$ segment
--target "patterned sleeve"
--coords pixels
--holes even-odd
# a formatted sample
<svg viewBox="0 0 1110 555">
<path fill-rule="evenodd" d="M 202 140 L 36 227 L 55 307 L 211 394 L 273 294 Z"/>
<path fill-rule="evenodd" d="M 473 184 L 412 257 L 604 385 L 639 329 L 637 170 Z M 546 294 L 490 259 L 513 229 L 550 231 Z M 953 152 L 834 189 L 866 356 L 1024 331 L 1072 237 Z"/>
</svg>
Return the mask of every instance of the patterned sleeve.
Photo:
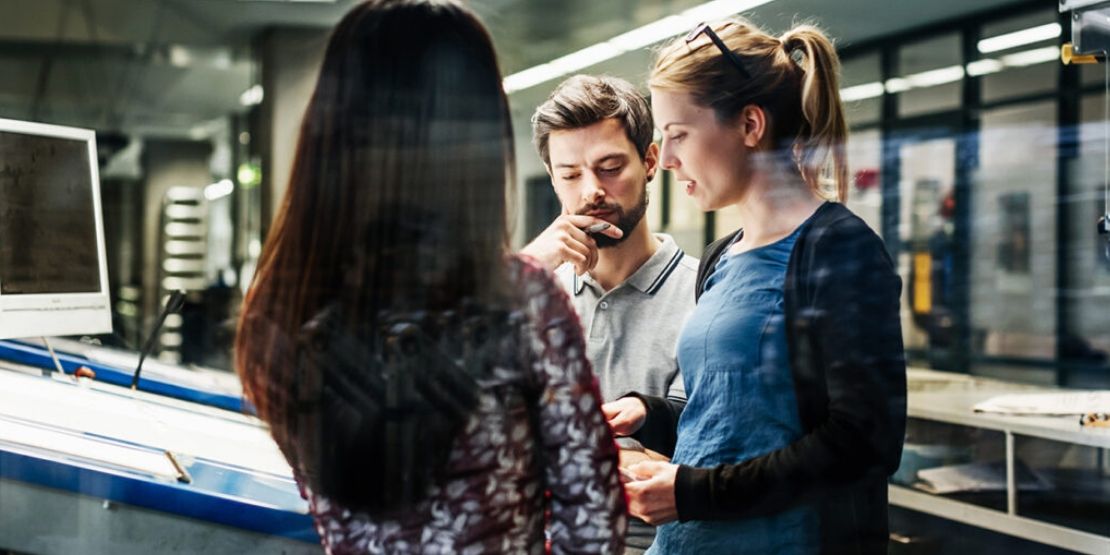
<svg viewBox="0 0 1110 555">
<path fill-rule="evenodd" d="M 550 515 L 548 523 L 551 551 L 555 553 L 622 553 L 627 523 L 625 494 L 617 466 L 617 448 L 600 408 L 600 392 L 585 353 L 585 345 L 578 319 L 565 294 L 550 274 L 536 266 L 526 263 L 523 278 L 529 317 L 533 325 L 533 366 L 542 390 L 539 400 L 538 422 L 546 484 L 550 492 Z"/>
</svg>

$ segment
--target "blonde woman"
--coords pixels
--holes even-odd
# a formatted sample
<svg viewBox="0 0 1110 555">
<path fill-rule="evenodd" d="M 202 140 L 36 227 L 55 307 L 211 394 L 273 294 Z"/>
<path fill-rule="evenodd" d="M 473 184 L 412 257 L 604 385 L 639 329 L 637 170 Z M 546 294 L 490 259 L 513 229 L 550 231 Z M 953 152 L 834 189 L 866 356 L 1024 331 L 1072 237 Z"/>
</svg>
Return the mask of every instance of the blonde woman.
<svg viewBox="0 0 1110 555">
<path fill-rule="evenodd" d="M 831 41 L 816 28 L 800 25 L 777 39 L 742 19 L 700 26 L 660 51 L 650 79 L 654 117 L 663 138 L 661 160 L 703 211 L 736 207 L 744 226 L 708 247 L 697 276 L 699 302 L 680 335 L 677 353 L 688 396 L 686 405 L 636 394 L 604 406 L 609 423 L 619 435 L 635 435 L 651 448 L 675 452 L 671 462 L 645 462 L 631 468 L 637 479 L 626 485 L 632 514 L 662 526 L 650 553 L 886 553 L 887 534 L 886 478 L 898 466 L 905 423 L 905 367 L 898 313 L 901 282 L 880 238 L 842 204 L 848 187 L 844 150 L 847 132 L 838 86 L 839 61 Z"/>
</svg>

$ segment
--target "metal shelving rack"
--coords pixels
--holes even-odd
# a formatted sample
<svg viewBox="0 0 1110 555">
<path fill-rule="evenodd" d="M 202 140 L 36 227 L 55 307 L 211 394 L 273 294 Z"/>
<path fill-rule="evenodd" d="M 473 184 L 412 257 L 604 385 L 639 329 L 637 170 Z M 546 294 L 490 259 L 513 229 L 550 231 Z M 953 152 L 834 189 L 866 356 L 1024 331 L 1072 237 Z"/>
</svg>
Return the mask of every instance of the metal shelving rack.
<svg viewBox="0 0 1110 555">
<path fill-rule="evenodd" d="M 1101 535 L 1021 515 L 1018 511 L 1018 494 L 1015 476 L 1015 438 L 1022 437 L 1038 438 L 1110 451 L 1110 430 L 1082 428 L 1075 417 L 1051 417 L 1017 416 L 977 413 L 971 408 L 976 404 L 1001 394 L 1046 392 L 1059 390 L 1022 385 L 952 373 L 910 369 L 908 377 L 909 385 L 908 414 L 910 418 L 1001 432 L 1005 436 L 1006 487 L 1006 511 L 1001 511 L 946 497 L 934 495 L 896 484 L 889 485 L 889 498 L 892 505 L 921 512 L 1004 534 L 1081 553 L 1110 554 L 1110 536 Z"/>
</svg>

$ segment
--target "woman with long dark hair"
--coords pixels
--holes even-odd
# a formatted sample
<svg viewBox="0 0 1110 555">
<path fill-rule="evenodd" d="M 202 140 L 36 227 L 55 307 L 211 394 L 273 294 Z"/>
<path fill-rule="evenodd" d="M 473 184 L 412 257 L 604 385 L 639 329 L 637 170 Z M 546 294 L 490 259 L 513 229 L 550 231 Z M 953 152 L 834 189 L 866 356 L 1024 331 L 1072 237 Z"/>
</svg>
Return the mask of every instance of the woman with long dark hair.
<svg viewBox="0 0 1110 555">
<path fill-rule="evenodd" d="M 245 392 L 271 430 L 309 501 L 323 544 L 330 552 L 542 553 L 547 533 L 553 551 L 619 552 L 624 539 L 625 503 L 616 465 L 616 449 L 599 408 L 599 397 L 574 312 L 552 277 L 530 261 L 507 254 L 507 198 L 513 178 L 512 136 L 506 100 L 490 37 L 476 17 L 454 0 L 373 0 L 356 6 L 339 24 L 330 40 L 314 95 L 306 111 L 290 182 L 244 306 L 236 343 L 236 361 Z"/>
</svg>

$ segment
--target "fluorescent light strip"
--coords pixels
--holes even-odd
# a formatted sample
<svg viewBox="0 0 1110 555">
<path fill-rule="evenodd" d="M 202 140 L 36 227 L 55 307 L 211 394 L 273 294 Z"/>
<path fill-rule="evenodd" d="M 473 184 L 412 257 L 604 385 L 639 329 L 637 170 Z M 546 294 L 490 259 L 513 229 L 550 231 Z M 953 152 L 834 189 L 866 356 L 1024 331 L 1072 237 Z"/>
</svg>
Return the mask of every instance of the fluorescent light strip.
<svg viewBox="0 0 1110 555">
<path fill-rule="evenodd" d="M 910 75 L 905 78 L 913 88 L 926 88 L 958 81 L 963 78 L 965 74 L 965 69 L 961 64 L 933 70 Z"/>
<path fill-rule="evenodd" d="M 507 94 L 526 89 L 547 81 L 553 78 L 550 64 L 541 64 L 513 74 L 503 79 L 503 88 Z"/>
<path fill-rule="evenodd" d="M 1062 30 L 1059 23 L 1054 22 L 985 39 L 978 41 L 978 50 L 982 53 L 991 53 L 1046 40 L 1054 39 L 1060 36 Z"/>
<path fill-rule="evenodd" d="M 688 27 L 686 17 L 672 15 L 632 30 L 607 41 L 623 51 L 630 51 L 646 47 L 676 34 L 675 30 Z"/>
<path fill-rule="evenodd" d="M 705 21 L 714 21 L 767 4 L 774 0 L 715 0 L 688 9 L 678 14 L 665 17 L 622 34 L 543 64 L 537 65 L 505 77 L 502 83 L 506 93 L 514 93 L 563 76 L 571 74 L 631 51 L 638 50 L 682 33 L 698 23 Z"/>
<path fill-rule="evenodd" d="M 894 94 L 907 91 L 913 88 L 913 86 L 907 78 L 891 78 L 886 81 L 884 85 L 887 92 Z"/>
<path fill-rule="evenodd" d="M 877 82 L 872 82 L 841 89 L 840 93 L 842 101 L 849 102 L 863 100 L 880 96 L 883 94 L 885 89 L 883 83 Z"/>
<path fill-rule="evenodd" d="M 722 19 L 736 14 L 740 12 L 750 10 L 771 2 L 773 0 L 714 0 L 690 8 L 680 13 L 679 16 L 691 20 L 691 26 L 701 22 L 710 22 Z M 688 31 L 688 28 L 680 31 Z"/>
<path fill-rule="evenodd" d="M 969 76 L 976 77 L 996 73 L 1001 71 L 1005 68 L 1005 64 L 1001 61 L 994 59 L 988 58 L 975 61 L 968 64 L 966 68 Z"/>
<path fill-rule="evenodd" d="M 858 101 L 881 96 L 884 92 L 895 94 L 914 89 L 920 89 L 958 81 L 963 78 L 965 74 L 974 77 L 997 73 L 1007 68 L 1025 67 L 1058 60 L 1059 51 L 1054 45 L 1015 53 L 1003 56 L 999 59 L 987 58 L 972 62 L 963 67 L 957 65 L 889 79 L 884 83 L 876 81 L 844 88 L 840 91 L 842 100 L 846 102 Z"/>
<path fill-rule="evenodd" d="M 715 0 L 653 22 L 540 65 L 534 66 L 505 77 L 502 83 L 506 93 L 514 93 L 581 70 L 616 57 L 627 52 L 646 47 L 681 33 L 699 22 L 717 20 L 767 4 L 774 0 Z M 879 96 L 885 91 L 894 94 L 917 88 L 924 88 L 959 81 L 966 74 L 975 77 L 999 72 L 1006 67 L 1021 67 L 1042 63 L 1056 59 L 1058 53 L 1055 45 L 1003 56 L 1001 60 L 985 59 L 969 63 L 966 68 L 958 65 L 887 80 L 885 83 L 874 82 L 841 89 L 843 101 L 856 101 Z M 1057 22 L 981 40 L 977 48 L 984 53 L 999 51 L 1030 43 L 1057 38 L 1062 30 Z M 241 100 L 245 105 L 250 95 L 246 93 Z"/>
<path fill-rule="evenodd" d="M 608 42 L 602 42 L 556 59 L 546 64 L 551 72 L 556 72 L 562 74 L 570 74 L 614 57 L 622 53 L 620 49 Z"/>
<path fill-rule="evenodd" d="M 1060 58 L 1060 50 L 1056 45 L 1039 48 L 1002 56 L 1001 61 L 1006 67 L 1023 67 L 1056 60 Z"/>
</svg>

